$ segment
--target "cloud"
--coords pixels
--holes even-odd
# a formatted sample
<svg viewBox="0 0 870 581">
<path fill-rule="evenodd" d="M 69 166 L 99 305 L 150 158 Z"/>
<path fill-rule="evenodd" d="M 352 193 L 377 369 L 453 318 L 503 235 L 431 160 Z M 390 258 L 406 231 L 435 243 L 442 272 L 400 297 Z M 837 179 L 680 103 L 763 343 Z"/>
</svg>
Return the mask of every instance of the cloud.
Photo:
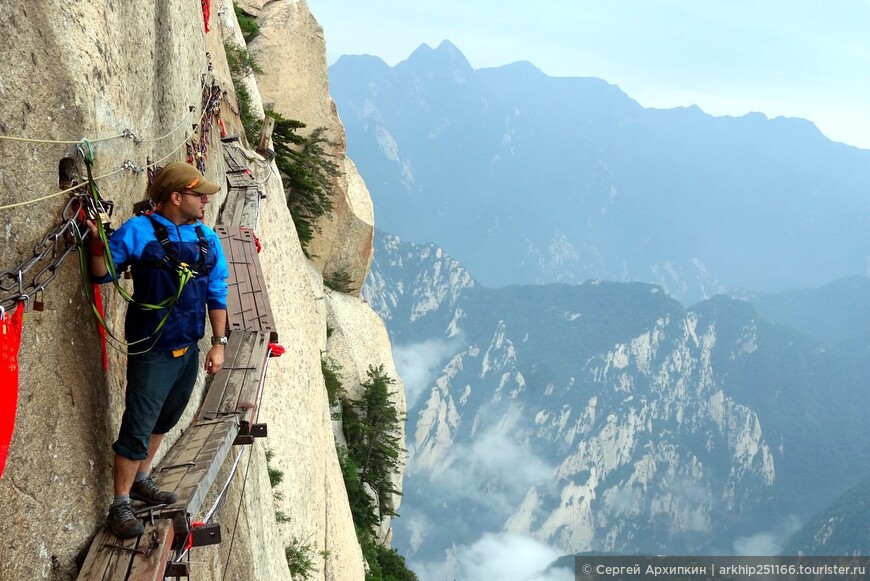
<svg viewBox="0 0 870 581">
<path fill-rule="evenodd" d="M 734 551 L 737 556 L 778 556 L 793 533 L 801 528 L 800 520 L 794 515 L 788 517 L 773 530 L 760 532 L 752 535 L 737 538 L 733 543 Z"/>
<path fill-rule="evenodd" d="M 512 514 L 531 486 L 548 486 L 552 483 L 555 466 L 535 454 L 523 437 L 519 424 L 522 414 L 522 408 L 513 405 L 510 409 L 501 412 L 497 422 L 476 434 L 470 442 L 454 444 L 450 449 L 448 458 L 438 470 L 433 470 L 427 477 L 443 491 L 445 497 L 453 499 L 466 498 L 494 510 L 502 517 Z M 481 416 L 479 424 L 486 424 L 485 419 Z"/>
<path fill-rule="evenodd" d="M 434 384 L 434 380 L 445 362 L 454 354 L 462 348 L 464 340 L 460 335 L 449 340 L 431 339 L 417 343 L 393 346 L 393 356 L 397 371 L 404 384 L 408 409 L 412 408 L 421 394 Z"/>
<path fill-rule="evenodd" d="M 411 562 L 410 566 L 422 581 L 472 580 L 527 581 L 573 581 L 574 577 L 572 570 L 562 568 L 547 570 L 550 564 L 563 554 L 536 540 L 518 534 L 502 533 L 487 533 L 470 545 L 455 547 L 444 561 L 419 563 Z"/>
<path fill-rule="evenodd" d="M 417 552 L 422 544 L 430 528 L 427 520 L 423 517 L 419 515 L 414 515 L 403 520 L 407 528 L 410 535 L 409 543 L 413 554 Z"/>
</svg>

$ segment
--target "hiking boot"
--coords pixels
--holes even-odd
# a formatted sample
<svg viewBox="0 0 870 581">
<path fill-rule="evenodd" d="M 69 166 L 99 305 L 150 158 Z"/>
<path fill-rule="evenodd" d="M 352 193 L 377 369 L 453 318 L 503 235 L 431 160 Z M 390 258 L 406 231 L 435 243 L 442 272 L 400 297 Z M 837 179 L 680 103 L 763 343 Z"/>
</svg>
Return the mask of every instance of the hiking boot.
<svg viewBox="0 0 870 581">
<path fill-rule="evenodd" d="M 144 532 L 144 527 L 141 521 L 135 517 L 134 512 L 129 502 L 125 502 L 118 505 L 110 507 L 107 520 L 109 527 L 116 536 L 122 539 L 126 539 L 136 537 L 140 535 Z"/>
<path fill-rule="evenodd" d="M 134 482 L 130 491 L 130 498 L 144 502 L 152 505 L 167 504 L 173 504 L 177 499 L 177 495 L 173 492 L 169 492 L 161 491 L 153 478 L 149 475 L 142 480 Z"/>
</svg>

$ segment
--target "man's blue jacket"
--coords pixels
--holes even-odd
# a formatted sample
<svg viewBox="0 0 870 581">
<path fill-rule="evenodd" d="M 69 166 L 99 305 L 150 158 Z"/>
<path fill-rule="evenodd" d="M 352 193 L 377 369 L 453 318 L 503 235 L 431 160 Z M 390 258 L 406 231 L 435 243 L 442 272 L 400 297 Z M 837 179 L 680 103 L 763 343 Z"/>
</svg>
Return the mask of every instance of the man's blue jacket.
<svg viewBox="0 0 870 581">
<path fill-rule="evenodd" d="M 134 284 L 133 303 L 128 306 L 125 324 L 125 338 L 128 343 L 140 342 L 130 347 L 130 351 L 144 351 L 153 345 L 153 349 L 160 351 L 174 350 L 191 345 L 203 337 L 205 329 L 205 309 L 226 309 L 228 266 L 217 234 L 199 221 L 179 226 L 155 211 L 151 216 L 136 216 L 124 223 L 109 239 L 109 248 L 119 274 L 130 265 Z M 196 225 L 201 228 L 209 247 L 204 263 L 206 274 L 201 273 L 186 284 L 160 335 L 141 341 L 153 335 L 168 309 L 144 310 L 136 304 L 157 304 L 176 293 L 179 285 L 178 273 L 164 263 L 165 252 L 156 237 L 152 219 L 163 225 L 176 251 L 178 260 L 196 269 L 200 254 Z M 100 283 L 111 282 L 111 275 L 96 279 Z"/>
</svg>

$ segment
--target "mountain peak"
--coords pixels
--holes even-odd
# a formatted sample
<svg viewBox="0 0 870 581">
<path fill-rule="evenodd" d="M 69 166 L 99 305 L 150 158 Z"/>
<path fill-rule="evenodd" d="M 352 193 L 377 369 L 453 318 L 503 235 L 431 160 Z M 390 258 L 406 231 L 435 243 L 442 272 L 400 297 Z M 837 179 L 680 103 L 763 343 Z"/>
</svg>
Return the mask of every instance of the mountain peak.
<svg viewBox="0 0 870 581">
<path fill-rule="evenodd" d="M 441 53 L 448 54 L 452 56 L 458 56 L 463 59 L 465 58 L 461 52 L 453 43 L 446 39 L 445 39 L 437 46 L 436 52 Z"/>
<path fill-rule="evenodd" d="M 421 44 L 409 57 L 407 60 L 397 66 L 408 64 L 415 68 L 422 67 L 433 69 L 449 69 L 454 71 L 467 72 L 472 72 L 472 67 L 460 50 L 448 40 L 445 39 L 434 49 L 426 43 Z"/>
</svg>

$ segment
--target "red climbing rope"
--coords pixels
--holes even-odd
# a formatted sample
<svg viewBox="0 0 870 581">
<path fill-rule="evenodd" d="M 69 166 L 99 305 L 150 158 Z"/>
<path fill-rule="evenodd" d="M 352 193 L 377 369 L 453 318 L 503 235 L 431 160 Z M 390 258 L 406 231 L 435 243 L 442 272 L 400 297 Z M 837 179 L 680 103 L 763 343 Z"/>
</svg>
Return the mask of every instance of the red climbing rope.
<svg viewBox="0 0 870 581">
<path fill-rule="evenodd" d="M 10 314 L 3 312 L 0 316 L 0 477 L 2 477 L 14 428 L 17 405 L 19 378 L 18 359 L 24 308 L 23 300 L 18 305 L 14 313 Z"/>
</svg>

